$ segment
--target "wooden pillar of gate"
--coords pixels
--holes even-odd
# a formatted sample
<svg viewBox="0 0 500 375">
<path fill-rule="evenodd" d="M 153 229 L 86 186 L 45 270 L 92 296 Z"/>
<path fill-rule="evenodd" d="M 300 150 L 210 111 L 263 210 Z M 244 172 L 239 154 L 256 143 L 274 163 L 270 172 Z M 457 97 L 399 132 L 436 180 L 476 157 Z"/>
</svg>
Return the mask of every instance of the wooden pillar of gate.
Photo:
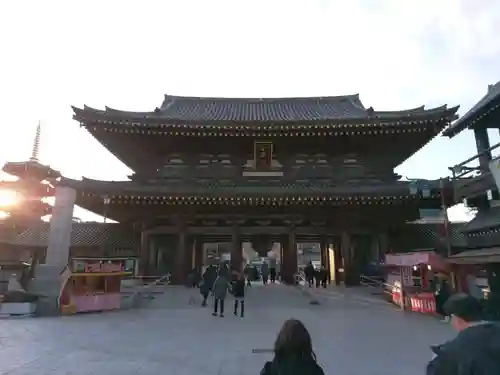
<svg viewBox="0 0 500 375">
<path fill-rule="evenodd" d="M 341 248 L 343 272 L 343 277 L 344 285 L 346 286 L 350 285 L 352 276 L 351 275 L 352 262 L 351 241 L 351 237 L 350 233 L 344 232 L 341 235 Z"/>
<path fill-rule="evenodd" d="M 203 266 L 204 259 L 203 248 L 204 242 L 203 237 L 200 235 L 195 237 L 194 241 L 194 245 L 193 247 L 194 249 L 193 260 L 194 258 L 193 267 L 199 270 L 201 270 Z"/>
<path fill-rule="evenodd" d="M 150 234 L 145 230 L 141 230 L 141 236 L 139 252 L 139 263 L 138 272 L 139 276 L 147 276 L 148 274 L 149 255 L 150 251 L 149 246 L 150 248 Z"/>
<path fill-rule="evenodd" d="M 298 268 L 297 255 L 297 247 L 295 231 L 291 229 L 288 235 L 283 240 L 283 247 L 282 270 L 282 282 L 291 285 L 295 285 L 295 276 L 297 272 Z"/>
<path fill-rule="evenodd" d="M 174 265 L 171 276 L 171 283 L 175 285 L 182 285 L 185 281 L 187 276 L 185 266 L 186 268 L 186 254 L 187 236 L 185 228 L 182 224 L 181 226 L 180 224 L 177 239 L 177 247 L 175 257 Z"/>
<path fill-rule="evenodd" d="M 242 248 L 242 244 L 239 233 L 238 227 L 235 225 L 232 230 L 231 245 L 231 272 L 235 271 L 238 272 L 242 272 L 243 261 Z"/>
</svg>

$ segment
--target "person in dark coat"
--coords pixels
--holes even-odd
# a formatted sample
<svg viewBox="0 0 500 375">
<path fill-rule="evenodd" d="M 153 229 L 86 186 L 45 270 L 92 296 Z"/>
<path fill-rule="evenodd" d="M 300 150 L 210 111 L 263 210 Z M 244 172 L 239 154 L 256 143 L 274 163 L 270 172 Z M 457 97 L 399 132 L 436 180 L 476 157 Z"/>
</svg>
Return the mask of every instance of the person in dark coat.
<svg viewBox="0 0 500 375">
<path fill-rule="evenodd" d="M 261 266 L 261 273 L 263 284 L 267 284 L 268 283 L 269 275 L 269 266 L 267 262 L 263 262 Z"/>
<path fill-rule="evenodd" d="M 214 304 L 214 311 L 212 314 L 213 316 L 217 316 L 219 305 L 220 307 L 220 317 L 224 317 L 224 313 L 225 301 L 227 293 L 230 288 L 230 281 L 226 276 L 226 272 L 221 272 L 213 284 Z"/>
<path fill-rule="evenodd" d="M 482 306 L 479 300 L 467 294 L 458 294 L 449 298 L 443 308 L 444 312 L 451 317 L 451 325 L 459 332 L 455 339 L 441 345 L 431 348 L 435 357 L 428 363 L 426 371 L 426 375 L 500 375 L 500 326 L 494 323 L 482 320 L 483 316 Z"/>
<path fill-rule="evenodd" d="M 203 298 L 202 305 L 204 308 L 207 304 L 207 299 L 211 291 L 216 278 L 216 273 L 217 271 L 215 266 L 211 265 L 210 265 L 205 271 L 202 277 L 202 280 L 200 286 L 200 294 L 201 294 Z"/>
<path fill-rule="evenodd" d="M 238 314 L 238 307 L 240 307 L 240 317 L 242 318 L 244 317 L 245 305 L 245 278 L 244 274 L 240 273 L 237 280 L 233 284 L 232 289 L 232 293 L 234 297 L 234 315 L 237 316 Z"/>
<path fill-rule="evenodd" d="M 322 266 L 321 267 L 318 273 L 319 273 L 318 278 L 319 276 L 321 286 L 324 288 L 328 287 L 327 286 L 328 276 L 328 272 L 326 268 L 327 267 Z"/>
<path fill-rule="evenodd" d="M 312 263 L 312 261 L 310 261 L 304 269 L 304 275 L 307 283 L 309 287 L 312 287 L 314 283 L 314 279 L 315 271 L 314 266 Z"/>
<path fill-rule="evenodd" d="M 447 321 L 448 317 L 444 310 L 444 305 L 449 298 L 451 294 L 451 290 L 446 280 L 443 278 L 438 281 L 437 289 L 435 293 L 436 312 L 440 315 Z"/>
<path fill-rule="evenodd" d="M 246 265 L 244 269 L 244 275 L 246 279 L 246 285 L 250 287 L 251 287 L 252 270 L 250 265 Z"/>
<path fill-rule="evenodd" d="M 259 375 L 324 375 L 323 369 L 317 363 L 315 354 L 313 350 L 311 336 L 303 324 L 300 320 L 288 319 L 283 325 L 276 339 L 274 346 L 274 357 L 272 361 L 266 362 Z"/>
</svg>

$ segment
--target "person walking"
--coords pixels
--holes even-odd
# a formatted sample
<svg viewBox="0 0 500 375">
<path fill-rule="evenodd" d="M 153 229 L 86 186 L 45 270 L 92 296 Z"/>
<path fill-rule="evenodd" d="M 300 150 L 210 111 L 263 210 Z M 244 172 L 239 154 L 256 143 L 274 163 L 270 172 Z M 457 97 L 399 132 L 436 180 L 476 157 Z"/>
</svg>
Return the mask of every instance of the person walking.
<svg viewBox="0 0 500 375">
<path fill-rule="evenodd" d="M 219 275 L 215 281 L 213 286 L 214 302 L 214 310 L 212 315 L 216 317 L 220 307 L 220 317 L 224 317 L 224 308 L 226 296 L 228 291 L 230 287 L 230 282 L 226 275 L 225 271 L 224 273 L 219 273 Z"/>
<path fill-rule="evenodd" d="M 319 273 L 320 282 L 322 287 L 325 288 L 327 287 L 328 276 L 328 272 L 325 266 L 321 266 Z"/>
<path fill-rule="evenodd" d="M 205 271 L 202 277 L 202 280 L 200 286 L 200 294 L 201 294 L 203 298 L 202 303 L 202 307 L 206 307 L 207 305 L 207 300 L 210 293 L 214 284 L 216 277 L 216 270 L 215 266 L 211 265 L 205 270 Z"/>
<path fill-rule="evenodd" d="M 315 270 L 311 260 L 309 262 L 304 269 L 304 275 L 307 283 L 309 287 L 312 287 L 314 283 L 314 276 Z"/>
<path fill-rule="evenodd" d="M 448 322 L 450 318 L 444 311 L 444 306 L 447 300 L 450 298 L 451 292 L 450 288 L 444 276 L 442 276 L 439 281 L 435 295 L 436 312 L 443 317 L 443 322 Z"/>
<path fill-rule="evenodd" d="M 246 285 L 249 287 L 251 287 L 251 278 L 252 270 L 250 265 L 248 264 L 247 264 L 244 269 L 244 275 L 246 279 Z"/>
<path fill-rule="evenodd" d="M 443 306 L 443 310 L 446 315 L 450 316 L 451 324 L 455 330 L 459 332 L 455 339 L 431 348 L 434 354 L 433 359 L 427 364 L 426 375 L 500 375 L 500 326 L 492 322 L 484 321 L 484 313 L 480 301 L 468 294 L 458 294 L 449 298 Z"/>
<path fill-rule="evenodd" d="M 271 257 L 269 259 L 268 257 L 269 269 L 269 273 L 270 281 L 273 285 L 276 281 L 276 258 L 272 257 Z"/>
<path fill-rule="evenodd" d="M 261 266 L 261 274 L 263 283 L 265 286 L 268 282 L 269 276 L 269 266 L 267 262 L 265 261 L 264 261 Z"/>
<path fill-rule="evenodd" d="M 300 320 L 288 319 L 283 325 L 277 336 L 274 346 L 274 357 L 272 361 L 266 362 L 259 375 L 300 375 L 304 374 L 311 375 L 324 375 L 324 371 L 317 362 L 315 354 L 312 347 L 311 335 Z"/>
<path fill-rule="evenodd" d="M 232 293 L 234 297 L 234 315 L 238 317 L 238 307 L 240 311 L 240 317 L 243 318 L 245 310 L 245 275 L 242 273 L 240 273 L 237 280 L 233 284 L 232 289 Z"/>
</svg>

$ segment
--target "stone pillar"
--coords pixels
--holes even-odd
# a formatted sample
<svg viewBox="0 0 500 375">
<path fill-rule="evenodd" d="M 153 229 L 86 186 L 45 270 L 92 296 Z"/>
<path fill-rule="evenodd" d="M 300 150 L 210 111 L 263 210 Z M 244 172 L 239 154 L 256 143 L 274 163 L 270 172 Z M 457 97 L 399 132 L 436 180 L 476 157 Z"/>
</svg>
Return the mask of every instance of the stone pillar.
<svg viewBox="0 0 500 375">
<path fill-rule="evenodd" d="M 238 227 L 234 227 L 232 232 L 231 247 L 231 272 L 233 271 L 242 272 L 243 257 L 242 254 L 242 245 L 238 231 Z"/>
<path fill-rule="evenodd" d="M 204 246 L 203 237 L 198 235 L 195 239 L 194 248 L 194 264 L 195 268 L 199 268 L 201 270 L 203 266 L 204 259 L 203 244 Z"/>
<path fill-rule="evenodd" d="M 68 264 L 71 239 L 73 212 L 76 199 L 76 191 L 68 187 L 57 187 L 55 193 L 55 201 L 50 222 L 50 229 L 48 239 L 48 244 L 45 264 L 61 267 L 61 270 Z"/>
<path fill-rule="evenodd" d="M 37 303 L 36 313 L 43 316 L 58 315 L 60 312 L 57 303 L 61 286 L 61 272 L 68 263 L 70 252 L 72 225 L 73 211 L 76 198 L 76 191 L 70 187 L 58 186 L 55 192 L 55 201 L 50 222 L 48 244 L 45 260 L 45 264 L 41 264 L 36 267 L 34 272 L 35 276 L 29 284 L 28 288 L 31 293 L 38 294 L 42 296 Z"/>
<path fill-rule="evenodd" d="M 480 153 L 489 149 L 490 147 L 489 137 L 487 132 L 487 128 L 480 127 L 482 128 L 475 128 L 474 133 L 476 142 L 477 152 Z M 491 152 L 487 151 L 479 157 L 479 161 L 480 167 L 482 171 L 489 171 L 489 163 L 491 159 Z"/>
<path fill-rule="evenodd" d="M 177 248 L 175 256 L 175 260 L 174 265 L 171 276 L 171 283 L 175 285 L 182 285 L 186 279 L 185 266 L 186 239 L 186 234 L 184 230 L 185 229 L 181 229 L 178 234 L 177 244 Z"/>
</svg>

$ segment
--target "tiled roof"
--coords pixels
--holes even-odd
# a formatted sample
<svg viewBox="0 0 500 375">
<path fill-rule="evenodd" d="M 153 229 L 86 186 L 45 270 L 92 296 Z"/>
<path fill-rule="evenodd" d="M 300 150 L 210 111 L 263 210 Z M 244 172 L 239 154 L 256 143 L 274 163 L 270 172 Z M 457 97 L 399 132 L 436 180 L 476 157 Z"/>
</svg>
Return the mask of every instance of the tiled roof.
<svg viewBox="0 0 500 375">
<path fill-rule="evenodd" d="M 464 115 L 455 122 L 447 129 L 442 134 L 449 137 L 453 137 L 465 129 L 472 126 L 475 122 L 488 113 L 496 109 L 500 106 L 500 81 L 493 85 L 489 85 L 487 94 L 478 102 Z"/>
<path fill-rule="evenodd" d="M 446 252 L 446 241 L 444 224 L 436 223 L 427 224 L 415 223 L 408 223 L 391 234 L 391 246 L 394 252 L 404 252 L 428 249 L 434 249 L 444 255 Z M 462 223 L 450 223 L 450 237 L 452 248 L 466 248 L 466 238 L 461 232 L 463 225 Z"/>
<path fill-rule="evenodd" d="M 71 237 L 71 246 L 79 246 L 84 247 L 89 246 L 102 246 L 109 249 L 134 249 L 138 248 L 140 239 L 136 233 L 130 231 L 130 228 L 117 224 L 89 223 L 73 223 Z M 43 225 L 35 226 L 26 230 L 10 241 L 12 245 L 36 247 L 46 247 L 48 243 L 49 223 L 44 223 Z"/>
<path fill-rule="evenodd" d="M 402 118 L 410 120 L 434 114 L 441 117 L 453 116 L 458 108 L 448 108 L 444 106 L 427 110 L 423 107 L 399 111 L 376 111 L 372 108 L 365 108 L 357 94 L 344 96 L 289 98 L 257 98 L 253 99 L 233 98 L 209 98 L 176 96 L 166 95 L 162 105 L 153 112 L 133 112 L 117 110 L 107 107 L 103 111 L 86 106 L 82 109 L 74 107 L 75 119 L 83 121 L 89 116 L 95 116 L 111 118 L 144 120 L 158 120 L 188 122 L 278 122 L 301 122 L 358 119 L 381 119 L 396 120 Z"/>
<path fill-rule="evenodd" d="M 345 184 L 339 185 L 331 183 L 312 182 L 296 183 L 277 182 L 273 183 L 264 181 L 255 183 L 247 182 L 212 182 L 202 183 L 182 181 L 168 184 L 143 184 L 131 181 L 103 181 L 87 179 L 75 180 L 64 178 L 58 183 L 63 186 L 72 187 L 81 191 L 85 191 L 99 194 L 164 196 L 169 194 L 181 196 L 194 195 L 217 196 L 221 195 L 226 196 L 257 195 L 261 196 L 292 195 L 328 195 L 335 196 L 392 195 L 396 196 L 409 195 L 411 182 L 405 181 L 400 181 L 392 183 L 354 184 Z M 432 189 L 439 189 L 439 181 L 426 181 L 427 185 Z"/>
<path fill-rule="evenodd" d="M 488 230 L 500 227 L 500 207 L 493 207 L 485 211 L 479 210 L 474 218 L 465 225 L 463 229 L 463 232 L 467 233 Z"/>
</svg>

